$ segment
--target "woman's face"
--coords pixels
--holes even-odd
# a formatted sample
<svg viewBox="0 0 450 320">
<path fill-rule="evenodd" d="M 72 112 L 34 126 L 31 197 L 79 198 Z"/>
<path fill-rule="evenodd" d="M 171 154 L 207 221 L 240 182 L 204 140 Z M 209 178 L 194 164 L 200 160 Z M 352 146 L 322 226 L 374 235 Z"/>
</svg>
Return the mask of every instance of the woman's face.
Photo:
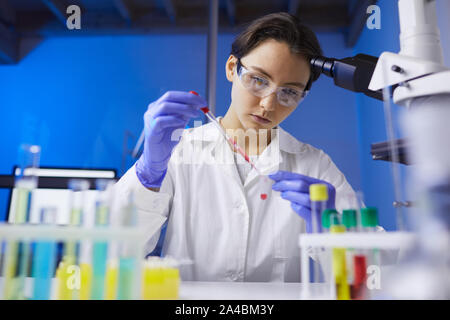
<svg viewBox="0 0 450 320">
<path fill-rule="evenodd" d="M 275 40 L 269 39 L 262 43 L 245 56 L 240 59 L 242 65 L 251 72 L 255 72 L 261 77 L 270 81 L 278 87 L 284 87 L 293 88 L 300 91 L 304 90 L 311 74 L 309 64 L 305 58 L 300 55 L 291 52 L 287 44 Z M 235 123 L 235 126 L 245 129 L 270 129 L 278 125 L 296 109 L 297 105 L 289 107 L 279 104 L 276 92 L 264 97 L 257 97 L 244 87 L 238 76 L 236 68 L 237 63 L 237 59 L 231 55 L 226 64 L 226 69 L 227 79 L 233 83 L 232 88 L 232 99 L 231 108 L 233 113 L 233 118 L 241 123 Z"/>
</svg>

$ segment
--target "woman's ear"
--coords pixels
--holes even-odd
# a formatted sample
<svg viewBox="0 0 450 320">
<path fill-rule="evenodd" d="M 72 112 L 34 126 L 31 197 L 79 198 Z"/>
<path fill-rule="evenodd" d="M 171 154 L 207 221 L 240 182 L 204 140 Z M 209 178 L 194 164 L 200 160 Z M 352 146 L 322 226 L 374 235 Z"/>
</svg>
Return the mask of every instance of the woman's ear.
<svg viewBox="0 0 450 320">
<path fill-rule="evenodd" d="M 230 55 L 226 63 L 226 76 L 228 81 L 233 82 L 233 76 L 235 71 L 235 67 L 237 62 L 236 56 L 235 58 L 233 55 Z"/>
</svg>

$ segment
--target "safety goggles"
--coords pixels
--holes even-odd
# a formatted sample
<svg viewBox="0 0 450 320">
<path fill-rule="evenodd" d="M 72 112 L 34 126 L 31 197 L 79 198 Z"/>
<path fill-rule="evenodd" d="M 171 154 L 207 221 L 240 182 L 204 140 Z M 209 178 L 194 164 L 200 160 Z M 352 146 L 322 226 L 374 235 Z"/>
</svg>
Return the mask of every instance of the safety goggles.
<svg viewBox="0 0 450 320">
<path fill-rule="evenodd" d="M 278 87 L 271 81 L 259 73 L 248 70 L 244 67 L 239 58 L 237 61 L 237 74 L 242 84 L 249 92 L 258 97 L 264 98 L 275 92 L 279 104 L 286 107 L 295 107 L 305 98 L 309 91 L 307 90 L 304 91 L 296 89 L 292 87 Z"/>
</svg>

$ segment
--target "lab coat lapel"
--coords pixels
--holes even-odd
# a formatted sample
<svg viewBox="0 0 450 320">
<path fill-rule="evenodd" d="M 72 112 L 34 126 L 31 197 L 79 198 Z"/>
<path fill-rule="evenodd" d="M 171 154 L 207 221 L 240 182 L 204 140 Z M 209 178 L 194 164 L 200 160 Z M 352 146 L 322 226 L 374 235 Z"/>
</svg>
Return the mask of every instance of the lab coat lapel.
<svg viewBox="0 0 450 320">
<path fill-rule="evenodd" d="M 223 137 L 219 136 L 216 144 L 212 150 L 212 155 L 217 163 L 218 163 L 223 172 L 235 182 L 243 192 L 243 187 L 235 162 L 234 156 L 231 147 L 228 143 Z"/>
<path fill-rule="evenodd" d="M 201 148 L 200 152 L 207 152 L 206 159 L 209 159 L 214 165 L 219 167 L 221 171 L 235 182 L 243 192 L 243 187 L 235 163 L 231 147 L 225 139 L 215 127 L 212 123 L 210 123 L 203 126 L 188 138 L 192 143 L 197 144 L 197 147 Z"/>
<path fill-rule="evenodd" d="M 278 129 L 272 129 L 272 139 L 270 143 L 259 157 L 255 165 L 262 174 L 266 175 L 278 170 L 281 162 L 282 164 L 282 154 L 280 150 L 280 135 Z M 245 182 L 245 187 L 258 177 L 258 173 L 252 168 Z"/>
<path fill-rule="evenodd" d="M 209 149 L 210 155 L 213 159 L 214 163 L 220 166 L 223 172 L 227 175 L 236 183 L 240 190 L 244 191 L 243 187 L 245 186 L 249 184 L 259 176 L 253 168 L 250 172 L 245 182 L 244 186 L 242 185 L 239 174 L 237 170 L 232 150 L 229 144 L 211 123 L 203 126 L 203 130 L 199 131 L 193 139 L 209 142 L 213 144 Z M 272 138 L 271 142 L 263 152 L 255 164 L 262 174 L 267 175 L 279 170 L 280 166 L 283 161 L 283 152 L 292 153 L 299 153 L 303 152 L 304 145 L 278 126 L 278 127 L 272 130 Z"/>
<path fill-rule="evenodd" d="M 304 146 L 302 143 L 278 126 L 277 128 L 272 129 L 272 138 L 271 142 L 259 157 L 255 165 L 264 176 L 280 170 L 280 166 L 283 162 L 283 157 L 286 153 L 297 154 L 302 153 Z M 245 182 L 245 187 L 258 177 L 257 171 L 252 170 L 249 174 Z"/>
</svg>

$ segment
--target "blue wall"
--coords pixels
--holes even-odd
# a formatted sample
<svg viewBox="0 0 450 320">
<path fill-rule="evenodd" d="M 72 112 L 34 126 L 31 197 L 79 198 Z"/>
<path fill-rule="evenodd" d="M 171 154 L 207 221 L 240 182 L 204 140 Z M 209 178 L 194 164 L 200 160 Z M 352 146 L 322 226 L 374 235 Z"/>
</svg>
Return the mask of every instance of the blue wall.
<svg viewBox="0 0 450 320">
<path fill-rule="evenodd" d="M 156 99 L 167 90 L 196 90 L 201 94 L 205 94 L 206 68 L 206 35 L 168 35 L 93 37 L 60 37 L 46 39 L 20 61 L 16 66 L 0 66 L 0 143 L 1 149 L 0 174 L 9 174 L 17 159 L 17 150 L 20 143 L 36 143 L 42 146 L 41 166 L 94 167 L 104 167 L 120 169 L 124 134 L 127 129 L 137 138 L 142 128 L 142 116 L 150 102 Z M 358 150 L 357 114 L 354 95 L 333 86 L 331 79 L 323 77 L 313 86 L 312 92 L 305 101 L 282 126 L 299 139 L 325 150 L 344 173 L 355 189 L 361 189 Z M 234 35 L 221 34 L 218 42 L 217 115 L 224 115 L 230 102 L 230 84 L 225 77 L 225 64 Z M 318 36 L 326 55 L 340 57 L 350 56 L 352 51 L 344 47 L 344 40 L 341 34 L 323 33 Z M 6 194 L 3 190 L 0 194 L 0 218 L 3 218 L 6 205 Z M 32 45 L 36 39 L 27 39 L 21 42 L 23 50 Z M 127 167 L 132 164 L 128 160 Z"/>
<path fill-rule="evenodd" d="M 396 228 L 395 210 L 392 206 L 394 199 L 394 190 L 390 163 L 382 161 L 375 161 L 371 159 L 370 150 L 371 143 L 381 142 L 387 140 L 383 103 L 377 100 L 369 98 L 363 95 L 357 95 L 358 125 L 359 133 L 361 176 L 362 189 L 364 193 L 366 205 L 378 207 L 380 216 L 380 224 L 390 231 Z M 387 0 L 389 1 L 379 1 L 378 5 L 381 7 L 381 29 L 375 29 L 371 30 L 364 28 L 362 33 L 356 45 L 355 45 L 353 54 L 364 53 L 375 56 L 379 56 L 384 51 L 399 52 L 399 26 L 397 1 Z M 399 107 L 393 106 L 396 116 Z"/>
</svg>

